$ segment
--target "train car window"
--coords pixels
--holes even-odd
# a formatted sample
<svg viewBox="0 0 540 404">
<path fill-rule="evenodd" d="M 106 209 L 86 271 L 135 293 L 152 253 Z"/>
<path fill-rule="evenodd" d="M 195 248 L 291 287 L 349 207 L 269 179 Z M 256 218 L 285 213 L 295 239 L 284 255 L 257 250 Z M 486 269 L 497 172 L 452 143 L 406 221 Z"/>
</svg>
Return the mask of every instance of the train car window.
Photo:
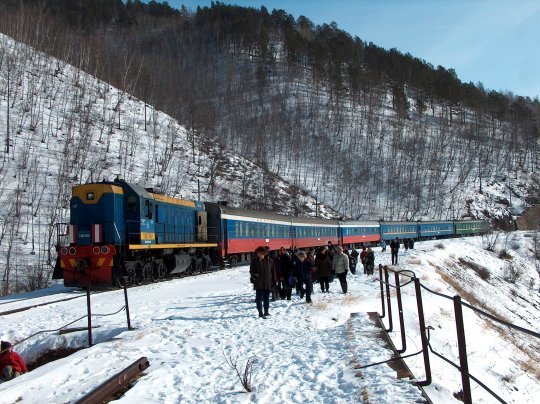
<svg viewBox="0 0 540 404">
<path fill-rule="evenodd" d="M 95 200 L 95 193 L 93 192 L 87 192 L 86 195 L 86 200 Z"/>
<path fill-rule="evenodd" d="M 146 216 L 148 219 L 152 219 L 153 217 L 153 205 L 151 201 L 150 200 L 146 200 L 145 203 Z"/>
</svg>

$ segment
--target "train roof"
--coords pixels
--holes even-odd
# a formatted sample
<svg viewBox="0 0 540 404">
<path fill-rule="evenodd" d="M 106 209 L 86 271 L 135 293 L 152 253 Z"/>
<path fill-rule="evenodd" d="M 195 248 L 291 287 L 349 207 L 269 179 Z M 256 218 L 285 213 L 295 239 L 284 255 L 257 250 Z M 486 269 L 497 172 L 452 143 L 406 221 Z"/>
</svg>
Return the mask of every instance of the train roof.
<svg viewBox="0 0 540 404">
<path fill-rule="evenodd" d="M 453 224 L 453 221 L 451 220 L 443 220 L 439 221 L 420 221 L 416 222 L 420 225 L 423 224 Z"/>
<path fill-rule="evenodd" d="M 249 220 L 265 222 L 273 222 L 274 224 L 295 225 L 322 225 L 337 226 L 337 220 L 310 218 L 302 218 L 267 212 L 262 212 L 254 210 L 226 206 L 213 203 L 206 203 L 205 205 L 215 209 L 219 209 L 223 218 L 233 218 L 239 220 Z"/>
<path fill-rule="evenodd" d="M 416 221 L 380 221 L 380 225 L 417 225 L 418 222 Z"/>
<path fill-rule="evenodd" d="M 350 220 L 348 221 L 339 221 L 340 226 L 343 227 L 379 227 L 379 222 L 377 221 L 366 221 L 354 220 Z"/>
</svg>

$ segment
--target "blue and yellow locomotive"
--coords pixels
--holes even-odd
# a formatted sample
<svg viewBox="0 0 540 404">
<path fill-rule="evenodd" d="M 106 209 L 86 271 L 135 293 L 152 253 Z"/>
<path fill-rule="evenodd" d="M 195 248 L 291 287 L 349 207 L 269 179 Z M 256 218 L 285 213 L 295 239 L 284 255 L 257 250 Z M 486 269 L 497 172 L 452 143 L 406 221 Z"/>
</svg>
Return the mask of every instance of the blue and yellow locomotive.
<svg viewBox="0 0 540 404">
<path fill-rule="evenodd" d="M 119 284 L 124 276 L 128 276 L 135 283 L 162 278 L 167 274 L 186 271 L 193 266 L 193 256 L 189 253 L 197 249 L 205 249 L 218 246 L 216 242 L 209 242 L 206 221 L 207 214 L 202 203 L 174 198 L 158 194 L 149 189 L 117 179 L 113 182 L 90 183 L 73 187 L 70 205 L 71 216 L 70 223 L 65 226 L 59 225 L 59 232 L 57 269 L 61 269 L 65 286 L 109 285 Z M 65 236 L 63 244 L 60 236 Z M 67 231 L 61 232 L 64 227 Z"/>
</svg>

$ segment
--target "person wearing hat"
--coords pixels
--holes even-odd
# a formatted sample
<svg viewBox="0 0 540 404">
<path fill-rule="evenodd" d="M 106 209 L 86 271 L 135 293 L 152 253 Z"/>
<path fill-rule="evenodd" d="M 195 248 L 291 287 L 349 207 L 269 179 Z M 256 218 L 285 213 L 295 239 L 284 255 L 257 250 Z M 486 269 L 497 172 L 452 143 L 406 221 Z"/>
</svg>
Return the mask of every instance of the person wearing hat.
<svg viewBox="0 0 540 404">
<path fill-rule="evenodd" d="M 340 282 L 343 293 L 347 293 L 347 289 L 348 287 L 346 278 L 349 267 L 349 260 L 347 256 L 343 252 L 343 248 L 340 246 L 336 246 L 336 253 L 332 262 L 332 268 L 338 278 Z"/>
<path fill-rule="evenodd" d="M 299 282 L 300 288 L 300 298 L 303 298 L 304 294 L 306 297 L 306 303 L 312 303 L 311 296 L 313 288 L 312 277 L 313 274 L 316 270 L 315 264 L 307 259 L 307 254 L 303 251 L 298 251 L 298 261 L 294 265 L 294 271 Z"/>
<path fill-rule="evenodd" d="M 258 246 L 255 251 L 255 256 L 252 260 L 250 266 L 250 280 L 253 284 L 256 292 L 256 304 L 260 319 L 261 318 L 265 318 L 270 315 L 269 312 L 269 301 L 271 290 L 277 283 L 277 279 L 273 261 L 268 256 L 268 252 L 264 246 Z"/>
<path fill-rule="evenodd" d="M 12 344 L 6 341 L 2 341 L 0 345 L 0 376 L 3 380 L 8 381 L 25 373 L 28 371 L 26 366 L 20 355 L 13 351 L 13 347 Z"/>
</svg>

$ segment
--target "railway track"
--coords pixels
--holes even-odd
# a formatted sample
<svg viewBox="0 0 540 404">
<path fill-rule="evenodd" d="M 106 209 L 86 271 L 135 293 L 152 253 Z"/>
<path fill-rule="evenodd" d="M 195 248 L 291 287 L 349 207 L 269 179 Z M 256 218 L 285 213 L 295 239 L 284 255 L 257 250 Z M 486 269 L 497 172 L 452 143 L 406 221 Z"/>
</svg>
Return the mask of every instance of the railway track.
<svg viewBox="0 0 540 404">
<path fill-rule="evenodd" d="M 0 311 L 0 317 L 9 315 L 29 310 L 34 308 L 48 305 L 72 300 L 87 297 L 85 292 L 79 295 L 40 303 L 33 304 L 28 306 L 20 307 L 8 310 Z M 53 296 L 57 294 L 61 294 L 66 292 L 60 292 L 52 294 L 35 297 L 30 297 L 14 300 L 4 302 L 0 302 L 0 306 L 10 304 L 15 304 L 24 301 L 37 299 L 47 297 Z M 219 270 L 219 266 L 214 269 L 209 271 L 199 272 L 194 273 L 189 275 L 188 277 L 197 276 L 211 272 L 214 270 Z M 127 287 L 131 288 L 135 288 L 142 287 L 153 284 L 155 283 L 151 282 L 138 285 L 136 284 L 132 284 Z M 182 276 L 162 279 L 161 282 L 176 279 L 182 279 L 186 275 Z M 91 292 L 95 294 L 101 293 L 108 290 L 118 290 L 114 288 Z"/>
<path fill-rule="evenodd" d="M 4 316 L 16 313 L 25 311 L 34 308 L 47 305 L 76 299 L 84 297 L 86 297 L 86 294 L 82 295 L 49 301 L 41 303 L 34 304 L 29 306 L 21 307 L 14 309 L 0 312 L 0 316 Z M 26 299 L 22 299 L 9 303 L 15 303 L 24 300 L 28 300 Z"/>
</svg>

